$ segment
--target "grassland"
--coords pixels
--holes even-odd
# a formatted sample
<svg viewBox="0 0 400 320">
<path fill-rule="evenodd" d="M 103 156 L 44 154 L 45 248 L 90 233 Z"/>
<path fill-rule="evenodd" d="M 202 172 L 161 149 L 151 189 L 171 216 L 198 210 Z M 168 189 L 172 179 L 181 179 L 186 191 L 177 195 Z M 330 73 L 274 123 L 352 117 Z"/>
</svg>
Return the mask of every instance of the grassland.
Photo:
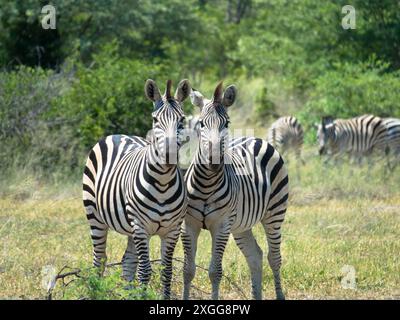
<svg viewBox="0 0 400 320">
<path fill-rule="evenodd" d="M 324 165 L 314 156 L 313 150 L 305 158 L 311 159 L 301 168 L 300 177 L 296 174 L 294 159 L 290 159 L 291 187 L 290 205 L 283 228 L 283 244 L 282 249 L 283 261 L 282 274 L 284 290 L 288 299 L 400 299 L 400 167 L 385 176 L 381 166 L 354 168 L 346 164 L 338 166 Z M 80 198 L 79 181 L 68 184 L 61 183 L 51 187 L 27 176 L 17 178 L 18 182 L 3 183 L 0 201 L 0 299 L 44 299 L 47 291 L 42 286 L 43 271 L 52 267 L 56 273 L 65 265 L 72 267 L 89 267 L 91 259 L 91 246 L 89 231 Z M 250 297 L 250 281 L 248 268 L 242 255 L 231 238 L 224 259 L 224 277 L 221 287 L 221 296 L 225 299 L 241 299 Z M 121 259 L 127 239 L 111 231 L 108 243 L 108 258 L 112 263 Z M 194 283 L 193 295 L 204 300 L 211 288 L 206 270 L 198 269 Z M 208 233 L 203 231 L 200 238 L 197 265 L 207 268 L 209 262 L 211 245 Z M 356 274 L 356 289 L 344 289 L 341 284 L 344 274 L 341 269 L 346 265 L 354 266 Z M 263 285 L 265 298 L 270 299 L 274 298 L 272 274 L 265 259 Z M 82 281 L 66 287 L 64 298 L 82 298 Z M 180 262 L 176 262 L 173 289 L 176 298 L 180 296 L 182 275 Z M 119 266 L 109 269 L 104 281 L 108 281 L 105 287 L 111 288 L 119 282 Z M 157 259 L 159 254 L 159 240 L 155 236 L 151 241 L 152 259 Z M 266 252 L 265 238 L 261 228 L 257 227 L 255 233 L 261 247 Z M 159 291 L 159 277 L 156 271 L 152 279 L 151 287 Z M 179 259 L 183 257 L 182 247 L 180 242 L 174 256 Z M 55 288 L 56 297 L 61 298 L 62 289 L 59 283 Z M 101 298 L 116 298 L 112 295 L 104 294 Z"/>
</svg>

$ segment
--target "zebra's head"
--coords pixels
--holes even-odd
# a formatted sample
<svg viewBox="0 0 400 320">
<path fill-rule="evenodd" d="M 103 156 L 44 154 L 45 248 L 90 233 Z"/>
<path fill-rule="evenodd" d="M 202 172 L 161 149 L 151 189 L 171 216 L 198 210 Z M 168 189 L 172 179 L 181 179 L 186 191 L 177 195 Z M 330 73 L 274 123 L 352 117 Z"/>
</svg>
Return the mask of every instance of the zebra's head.
<svg viewBox="0 0 400 320">
<path fill-rule="evenodd" d="M 160 162 L 162 164 L 172 165 L 177 164 L 178 156 L 178 150 L 182 143 L 182 131 L 184 127 L 183 123 L 185 118 L 182 106 L 183 101 L 189 96 L 191 89 L 189 81 L 185 79 L 179 83 L 174 96 L 171 95 L 171 80 L 168 80 L 164 95 L 161 94 L 156 84 L 153 80 L 150 79 L 146 81 L 145 88 L 145 94 L 154 103 L 154 110 L 152 114 L 153 119 L 152 134 L 151 138 Z"/>
<path fill-rule="evenodd" d="M 236 87 L 232 85 L 228 87 L 223 91 L 222 81 L 215 89 L 212 99 L 205 99 L 199 91 L 192 89 L 192 92 L 190 96 L 192 104 L 200 108 L 201 112 L 199 118 L 199 144 L 200 152 L 202 156 L 201 161 L 209 167 L 209 169 L 215 171 L 219 169 L 223 163 L 226 142 L 228 134 L 229 117 L 227 113 L 227 108 L 233 104 L 236 98 L 237 92 Z"/>
<path fill-rule="evenodd" d="M 319 154 L 321 155 L 326 154 L 328 150 L 330 150 L 335 137 L 335 125 L 334 120 L 332 117 L 328 116 L 329 117 L 323 117 L 322 120 L 321 124 L 318 125 L 317 133 L 317 137 L 319 145 Z"/>
</svg>

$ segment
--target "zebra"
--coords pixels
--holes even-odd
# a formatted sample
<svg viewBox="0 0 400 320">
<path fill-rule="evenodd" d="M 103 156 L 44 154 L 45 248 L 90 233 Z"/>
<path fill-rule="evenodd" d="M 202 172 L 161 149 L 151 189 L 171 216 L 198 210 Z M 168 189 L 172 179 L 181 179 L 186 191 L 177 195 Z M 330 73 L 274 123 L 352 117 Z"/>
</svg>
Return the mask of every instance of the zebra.
<svg viewBox="0 0 400 320">
<path fill-rule="evenodd" d="M 123 268 L 123 278 L 128 281 L 133 281 L 138 264 L 138 279 L 144 287 L 148 284 L 151 274 L 151 267 L 149 257 L 149 237 L 156 235 L 161 237 L 162 275 L 163 293 L 165 300 L 170 297 L 173 252 L 178 239 L 187 204 L 186 193 L 183 177 L 177 168 L 176 151 L 180 146 L 180 132 L 183 128 L 184 116 L 182 104 L 189 94 L 191 89 L 188 80 L 183 80 L 179 83 L 175 96 L 171 96 L 171 80 L 167 82 L 166 93 L 162 96 L 155 82 L 149 78 L 145 85 L 145 94 L 154 103 L 153 120 L 153 138 L 151 142 L 137 136 L 115 135 L 108 136 L 97 143 L 89 153 L 83 175 L 83 201 L 90 227 L 93 246 L 93 264 L 103 273 L 106 260 L 106 244 L 108 229 L 113 230 L 128 237 L 128 245 L 122 260 Z"/>
<path fill-rule="evenodd" d="M 268 132 L 268 136 L 267 141 L 271 144 L 283 155 L 288 151 L 293 150 L 298 160 L 304 163 L 301 157 L 301 150 L 303 145 L 304 139 L 304 134 L 303 129 L 299 121 L 293 116 L 285 116 L 277 119 L 271 126 Z"/>
<path fill-rule="evenodd" d="M 231 233 L 246 259 L 251 272 L 253 298 L 262 299 L 262 266 L 263 254 L 252 233 L 253 226 L 259 222 L 263 225 L 269 247 L 268 260 L 273 272 L 276 295 L 278 299 L 284 299 L 280 276 L 281 256 L 280 252 L 281 238 L 281 225 L 284 219 L 288 201 L 288 174 L 283 159 L 273 146 L 264 140 L 252 137 L 241 137 L 227 141 L 229 120 L 227 109 L 234 103 L 237 93 L 235 86 L 231 85 L 223 92 L 222 81 L 216 88 L 211 100 L 204 99 L 201 93 L 192 89 L 191 98 L 193 104 L 201 108 L 200 121 L 200 136 L 197 150 L 185 176 L 188 195 L 188 205 L 181 237 L 184 248 L 184 278 L 183 299 L 189 299 L 191 282 L 195 275 L 196 268 L 195 261 L 198 237 L 201 229 L 209 230 L 212 237 L 212 255 L 209 271 L 209 275 L 212 285 L 212 299 L 219 299 L 219 286 L 222 275 L 222 259 L 226 244 Z"/>
<path fill-rule="evenodd" d="M 394 118 L 383 118 L 383 123 L 386 128 L 387 132 L 387 141 L 389 152 L 394 154 L 394 155 L 397 160 L 396 162 L 400 161 L 399 160 L 400 154 L 400 119 Z M 390 163 L 389 166 L 390 168 Z"/>
<path fill-rule="evenodd" d="M 334 119 L 330 116 L 322 118 L 322 123 L 318 125 L 317 134 L 317 139 L 319 143 L 319 155 L 327 154 L 332 156 L 337 159 L 341 155 L 347 154 L 356 157 L 360 163 L 363 156 L 369 155 L 375 150 L 382 151 L 387 148 L 387 130 L 381 118 L 373 115 L 364 115 L 349 119 Z"/>
</svg>

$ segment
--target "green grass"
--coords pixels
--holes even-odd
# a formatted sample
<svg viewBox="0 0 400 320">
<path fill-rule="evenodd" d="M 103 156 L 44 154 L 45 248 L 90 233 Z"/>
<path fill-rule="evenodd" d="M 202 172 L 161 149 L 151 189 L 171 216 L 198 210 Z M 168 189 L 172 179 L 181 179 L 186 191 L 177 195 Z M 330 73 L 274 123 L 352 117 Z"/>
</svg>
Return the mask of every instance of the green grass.
<svg viewBox="0 0 400 320">
<path fill-rule="evenodd" d="M 354 168 L 346 164 L 324 166 L 311 152 L 306 152 L 305 157 L 311 160 L 301 169 L 300 178 L 296 175 L 294 160 L 290 158 L 291 189 L 290 204 L 283 227 L 283 238 L 282 253 L 283 257 L 282 276 L 284 290 L 288 299 L 377 299 L 400 298 L 400 166 L 385 177 L 381 166 Z M 91 246 L 89 231 L 80 198 L 79 181 L 68 186 L 62 184 L 52 187 L 40 183 L 33 178 L 26 177 L 22 183 L 8 186 L 7 191 L 2 190 L 0 202 L 0 299 L 18 298 L 29 299 L 44 299 L 47 293 L 42 284 L 43 273 L 46 268 L 59 272 L 63 266 L 83 269 L 83 278 L 76 280 L 63 289 L 60 281 L 54 289 L 54 298 L 75 299 L 83 298 L 100 299 L 110 299 L 159 298 L 161 290 L 159 268 L 156 263 L 150 287 L 145 294 L 138 289 L 129 291 L 124 289 L 126 284 L 120 279 L 120 267 L 116 266 L 108 269 L 104 278 L 99 280 L 90 269 L 91 257 Z M 223 263 L 225 276 L 221 285 L 221 298 L 243 299 L 251 297 L 250 275 L 244 258 L 231 238 L 228 244 Z M 126 238 L 114 232 L 110 232 L 107 250 L 109 262 L 119 262 L 126 246 Z M 210 286 L 207 271 L 198 269 L 194 283 L 193 295 L 198 298 L 209 299 Z M 206 269 L 209 263 L 211 243 L 209 234 L 203 230 L 200 237 L 197 264 Z M 356 289 L 344 289 L 341 284 L 344 275 L 341 270 L 346 265 L 354 266 L 356 281 Z M 264 298 L 274 298 L 272 274 L 265 259 L 263 285 Z M 179 298 L 182 286 L 182 263 L 176 260 L 173 284 L 174 298 Z M 159 239 L 155 237 L 151 239 L 151 259 L 159 259 Z M 261 228 L 257 226 L 254 231 L 260 245 L 266 253 L 265 237 Z M 182 247 L 180 242 L 174 256 L 179 259 L 183 257 Z"/>
</svg>

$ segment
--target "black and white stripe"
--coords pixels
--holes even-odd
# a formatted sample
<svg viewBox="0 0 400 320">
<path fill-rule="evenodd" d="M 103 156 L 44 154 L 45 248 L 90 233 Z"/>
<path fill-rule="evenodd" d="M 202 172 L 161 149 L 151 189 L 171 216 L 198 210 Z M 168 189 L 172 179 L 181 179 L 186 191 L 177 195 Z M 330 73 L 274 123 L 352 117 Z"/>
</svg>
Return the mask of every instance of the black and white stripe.
<svg viewBox="0 0 400 320">
<path fill-rule="evenodd" d="M 321 124 L 318 125 L 317 138 L 319 142 L 319 155 L 326 154 L 336 157 L 346 154 L 357 158 L 361 161 L 362 158 L 369 155 L 375 150 L 382 151 L 386 149 L 387 143 L 387 130 L 381 118 L 371 115 L 364 115 L 350 119 L 338 119 L 334 120 L 330 117 L 324 117 Z"/>
<path fill-rule="evenodd" d="M 138 279 L 144 285 L 149 282 L 151 273 L 149 254 L 149 238 L 153 235 L 159 235 L 161 239 L 161 250 L 163 270 L 162 277 L 165 298 L 169 298 L 172 272 L 172 258 L 175 246 L 180 234 L 180 230 L 187 204 L 184 182 L 175 160 L 180 143 L 180 132 L 183 127 L 184 116 L 181 104 L 190 92 L 190 86 L 187 80 L 181 81 L 174 97 L 170 95 L 171 82 L 168 81 L 166 92 L 162 97 L 154 81 L 148 80 L 145 87 L 147 97 L 154 102 L 153 123 L 153 141 L 149 142 L 142 138 L 119 135 L 109 136 L 97 143 L 90 152 L 85 166 L 83 178 L 83 200 L 90 226 L 93 245 L 93 264 L 103 270 L 106 259 L 106 247 L 107 233 L 109 229 L 128 236 L 128 245 L 123 258 L 123 277 L 130 282 L 134 277 L 138 264 Z"/>
<path fill-rule="evenodd" d="M 394 118 L 384 118 L 383 123 L 386 128 L 387 132 L 387 136 L 388 156 L 389 158 L 392 154 L 394 157 L 394 165 L 395 165 L 400 162 L 400 119 Z M 389 160 L 388 158 L 389 163 L 389 167 L 392 167 L 390 163 L 390 159 Z"/>
<path fill-rule="evenodd" d="M 398 155 L 400 154 L 400 119 L 394 118 L 383 118 L 383 123 L 387 130 L 387 139 L 390 150 L 395 154 Z"/>
<path fill-rule="evenodd" d="M 274 146 L 280 153 L 282 155 L 289 151 L 293 151 L 298 159 L 299 161 L 301 158 L 301 151 L 304 141 L 304 134 L 303 129 L 299 121 L 293 116 L 285 116 L 278 119 L 272 124 L 268 132 L 268 142 Z"/>
<path fill-rule="evenodd" d="M 183 298 L 188 300 L 190 285 L 196 270 L 195 259 L 199 233 L 202 228 L 210 231 L 212 236 L 212 256 L 209 271 L 209 276 L 212 283 L 212 299 L 218 299 L 220 282 L 222 274 L 222 259 L 226 244 L 231 233 L 247 260 L 251 273 L 253 293 L 254 298 L 262 299 L 262 266 L 263 254 L 252 233 L 253 226 L 259 222 L 263 225 L 269 247 L 268 260 L 273 272 L 277 298 L 283 299 L 280 277 L 281 256 L 280 252 L 281 236 L 281 225 L 284 220 L 288 199 L 288 176 L 285 164 L 277 151 L 266 140 L 250 137 L 241 137 L 228 141 L 227 133 L 229 118 L 226 109 L 235 101 L 236 91 L 234 86 L 229 86 L 223 94 L 221 83 L 216 89 L 212 100 L 205 100 L 198 91 L 191 92 L 192 103 L 201 107 L 199 147 L 185 177 L 188 195 L 188 206 L 182 237 L 185 253 L 184 286 Z"/>
</svg>

